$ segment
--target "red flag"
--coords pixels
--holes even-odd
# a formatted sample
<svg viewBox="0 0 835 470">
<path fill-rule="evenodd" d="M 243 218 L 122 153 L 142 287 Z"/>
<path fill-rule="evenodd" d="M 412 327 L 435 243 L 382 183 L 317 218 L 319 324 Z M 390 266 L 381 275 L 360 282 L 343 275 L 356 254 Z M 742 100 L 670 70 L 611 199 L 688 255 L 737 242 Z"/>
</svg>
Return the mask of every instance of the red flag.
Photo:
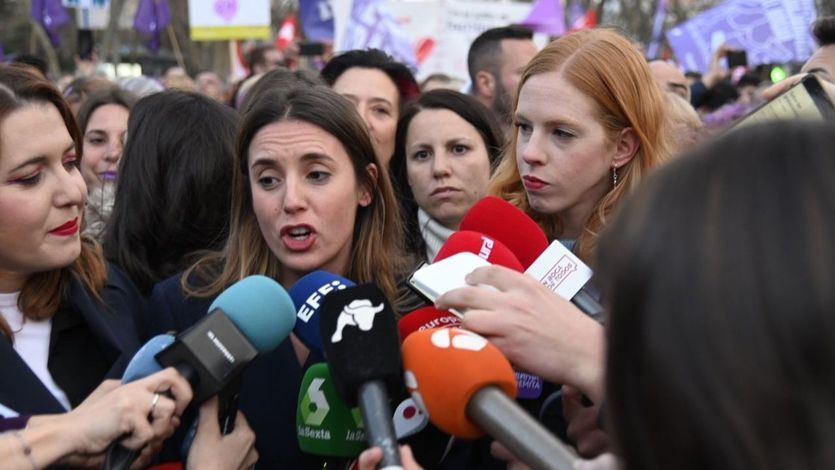
<svg viewBox="0 0 835 470">
<path fill-rule="evenodd" d="M 297 20 L 295 15 L 288 15 L 285 19 L 278 33 L 276 40 L 276 46 L 279 50 L 283 51 L 295 40 L 297 32 Z"/>
<path fill-rule="evenodd" d="M 589 29 L 593 28 L 597 25 L 597 21 L 596 10 L 593 8 L 589 8 L 583 16 L 579 17 L 572 25 L 569 32 L 572 32 L 584 29 Z"/>
</svg>

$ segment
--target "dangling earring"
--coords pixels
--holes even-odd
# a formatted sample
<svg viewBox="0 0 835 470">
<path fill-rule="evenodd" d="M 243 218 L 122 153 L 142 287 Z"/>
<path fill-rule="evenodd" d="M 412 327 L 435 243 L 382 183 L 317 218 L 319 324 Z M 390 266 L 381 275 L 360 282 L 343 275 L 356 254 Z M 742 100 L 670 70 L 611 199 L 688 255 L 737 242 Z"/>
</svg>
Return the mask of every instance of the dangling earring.
<svg viewBox="0 0 835 470">
<path fill-rule="evenodd" d="M 612 175 L 613 185 L 613 189 L 617 187 L 618 181 L 617 167 L 613 165 L 612 170 Z"/>
</svg>

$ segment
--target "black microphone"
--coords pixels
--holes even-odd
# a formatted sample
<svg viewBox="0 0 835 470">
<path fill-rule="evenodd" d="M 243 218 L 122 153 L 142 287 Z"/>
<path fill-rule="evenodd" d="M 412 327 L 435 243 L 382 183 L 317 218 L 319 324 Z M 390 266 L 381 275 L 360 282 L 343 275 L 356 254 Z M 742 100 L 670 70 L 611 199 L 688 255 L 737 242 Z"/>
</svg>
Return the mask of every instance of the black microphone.
<svg viewBox="0 0 835 470">
<path fill-rule="evenodd" d="M 326 356 L 336 389 L 348 406 L 359 406 L 362 412 L 369 446 L 380 446 L 384 454 L 379 468 L 393 469 L 402 467 L 389 401 L 389 396 L 397 396 L 403 389 L 399 339 L 394 313 L 382 291 L 374 284 L 362 284 L 331 293 L 324 298 L 320 318 L 321 335 Z"/>
</svg>

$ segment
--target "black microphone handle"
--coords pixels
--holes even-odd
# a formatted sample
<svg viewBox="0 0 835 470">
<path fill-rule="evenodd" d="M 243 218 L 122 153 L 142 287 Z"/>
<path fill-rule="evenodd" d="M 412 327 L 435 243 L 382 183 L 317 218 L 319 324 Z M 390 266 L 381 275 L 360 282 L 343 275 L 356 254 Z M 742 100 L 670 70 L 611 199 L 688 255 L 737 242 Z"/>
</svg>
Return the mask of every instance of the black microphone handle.
<svg viewBox="0 0 835 470">
<path fill-rule="evenodd" d="M 392 420 L 392 414 L 385 385 L 382 380 L 374 380 L 361 385 L 358 392 L 358 400 L 363 418 L 369 446 L 379 446 L 382 450 L 383 456 L 378 468 L 388 470 L 403 469 L 400 457 L 399 447 Z"/>
<path fill-rule="evenodd" d="M 561 442 L 496 386 L 487 386 L 475 393 L 467 405 L 466 411 L 469 418 L 531 468 L 551 470 L 573 470 L 576 458 L 566 445 Z"/>
<path fill-rule="evenodd" d="M 220 430 L 222 435 L 228 435 L 234 431 L 236 417 L 239 406 L 239 400 L 242 381 L 242 374 L 238 375 L 218 393 L 218 419 Z"/>
<path fill-rule="evenodd" d="M 605 312 L 603 307 L 589 294 L 584 289 L 580 289 L 570 301 L 583 312 L 593 319 L 601 323 L 605 323 Z"/>
</svg>

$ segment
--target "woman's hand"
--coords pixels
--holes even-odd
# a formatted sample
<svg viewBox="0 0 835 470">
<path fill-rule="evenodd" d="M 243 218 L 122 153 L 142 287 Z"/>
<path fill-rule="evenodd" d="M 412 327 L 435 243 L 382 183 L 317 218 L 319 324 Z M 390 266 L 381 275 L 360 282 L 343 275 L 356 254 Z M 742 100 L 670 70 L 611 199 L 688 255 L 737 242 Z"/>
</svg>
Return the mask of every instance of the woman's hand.
<svg viewBox="0 0 835 470">
<path fill-rule="evenodd" d="M 580 456 L 587 458 L 597 457 L 608 450 L 610 442 L 607 434 L 598 427 L 599 405 L 587 406 L 583 404 L 582 395 L 579 391 L 569 386 L 563 386 L 562 393 L 563 414 L 568 424 L 567 429 L 567 435 L 570 441 L 573 442 Z"/>
<path fill-rule="evenodd" d="M 239 411 L 237 415 L 233 432 L 222 436 L 218 422 L 218 400 L 216 396 L 201 405 L 200 416 L 196 434 L 187 459 L 187 469 L 200 469 L 209 468 L 219 470 L 232 470 L 247 469 L 253 467 L 258 459 L 258 454 L 254 447 L 255 435 L 245 418 Z"/>
<path fill-rule="evenodd" d="M 365 450 L 360 455 L 358 461 L 359 470 L 375 470 L 377 466 L 382 460 L 383 455 L 381 447 L 374 447 Z M 422 470 L 422 467 L 418 464 L 414 458 L 410 448 L 408 445 L 400 445 L 400 453 L 402 465 L 404 470 Z"/>
<path fill-rule="evenodd" d="M 554 382 L 574 385 L 596 402 L 602 401 L 604 368 L 605 338 L 603 327 L 529 276 L 500 266 L 490 266 L 476 269 L 466 277 L 471 286 L 486 285 L 494 287 L 498 291 L 477 287 L 467 287 L 450 291 L 437 299 L 436 306 L 440 309 L 454 308 L 464 312 L 463 327 L 485 336 L 503 352 L 514 365 Z"/>
</svg>

